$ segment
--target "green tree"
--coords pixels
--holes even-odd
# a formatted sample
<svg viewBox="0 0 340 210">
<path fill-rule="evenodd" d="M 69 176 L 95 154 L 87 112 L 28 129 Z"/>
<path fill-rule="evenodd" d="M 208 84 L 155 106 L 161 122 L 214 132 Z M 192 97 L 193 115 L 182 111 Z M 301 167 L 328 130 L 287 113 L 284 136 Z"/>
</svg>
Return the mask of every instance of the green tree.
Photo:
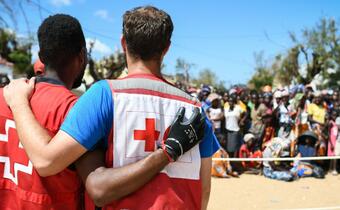
<svg viewBox="0 0 340 210">
<path fill-rule="evenodd" d="M 287 54 L 283 59 L 281 70 L 279 73 L 284 80 L 289 81 L 293 81 L 297 83 L 302 83 L 306 84 L 311 82 L 316 75 L 320 74 L 329 81 L 325 86 L 336 85 L 340 78 L 340 38 L 340 34 L 338 28 L 339 24 L 333 19 L 322 18 L 314 27 L 305 29 L 302 32 L 301 40 L 299 40 L 294 33 L 290 33 L 290 37 L 294 44 L 292 48 L 288 50 Z M 333 69 L 333 72 L 329 72 L 328 69 Z"/>
<path fill-rule="evenodd" d="M 199 87 L 201 84 L 205 84 L 210 85 L 217 89 L 219 91 L 224 92 L 227 90 L 225 86 L 225 82 L 224 81 L 220 81 L 215 73 L 211 70 L 207 68 L 205 68 L 199 72 L 198 77 L 192 80 L 192 83 Z"/>
<path fill-rule="evenodd" d="M 98 81 L 104 79 L 114 79 L 118 77 L 122 72 L 124 69 L 126 65 L 125 54 L 122 52 L 118 51 L 113 53 L 112 55 L 104 57 L 98 61 L 95 61 L 92 57 L 92 50 L 94 45 L 93 41 L 91 44 L 90 42 L 89 53 L 89 72 L 92 77 L 93 77 L 94 81 Z"/>
<path fill-rule="evenodd" d="M 20 74 L 24 74 L 24 73 L 30 76 L 32 75 L 33 69 L 31 62 L 31 56 L 32 58 L 31 49 L 32 43 L 28 40 L 20 40 L 16 37 L 15 33 L 10 31 L 3 28 L 0 28 L 0 53 L 1 57 L 5 59 L 14 64 L 14 73 Z"/>
<path fill-rule="evenodd" d="M 176 71 L 176 80 L 180 81 L 184 81 L 187 85 L 190 81 L 189 74 L 190 69 L 195 65 L 193 63 L 189 63 L 183 59 L 182 58 L 178 58 L 176 61 L 176 67 L 175 65 Z"/>
<path fill-rule="evenodd" d="M 266 61 L 264 59 L 264 53 L 262 52 L 258 52 L 260 53 L 254 53 L 255 65 L 255 72 L 254 74 L 248 82 L 248 86 L 253 89 L 259 90 L 263 87 L 267 85 L 268 85 L 272 86 L 274 78 L 274 72 L 271 67 L 268 67 L 268 65 Z"/>
</svg>

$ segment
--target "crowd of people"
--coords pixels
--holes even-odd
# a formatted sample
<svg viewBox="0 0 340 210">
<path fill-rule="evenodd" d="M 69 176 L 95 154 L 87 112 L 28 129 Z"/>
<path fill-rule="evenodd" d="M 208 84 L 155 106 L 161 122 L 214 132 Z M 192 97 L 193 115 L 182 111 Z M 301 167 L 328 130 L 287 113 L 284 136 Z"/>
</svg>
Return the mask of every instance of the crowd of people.
<svg viewBox="0 0 340 210">
<path fill-rule="evenodd" d="M 211 87 L 203 85 L 200 90 L 190 94 L 197 94 L 208 117 L 213 125 L 215 133 L 222 147 L 215 157 L 254 158 L 304 157 L 325 156 L 340 156 L 340 136 L 338 132 L 340 125 L 340 119 L 339 115 L 340 105 L 339 90 L 316 90 L 310 85 L 297 85 L 290 89 L 286 88 L 277 88 L 273 91 L 271 86 L 264 86 L 261 91 L 251 90 L 247 88 L 235 87 L 224 93 L 213 93 Z M 237 176 L 241 173 L 249 173 L 262 174 L 266 177 L 274 179 L 289 181 L 302 177 L 310 176 L 322 178 L 328 170 L 334 175 L 338 174 L 336 160 L 322 161 L 298 160 L 294 161 L 248 161 L 238 162 L 214 161 L 212 175 L 222 177 Z"/>
</svg>

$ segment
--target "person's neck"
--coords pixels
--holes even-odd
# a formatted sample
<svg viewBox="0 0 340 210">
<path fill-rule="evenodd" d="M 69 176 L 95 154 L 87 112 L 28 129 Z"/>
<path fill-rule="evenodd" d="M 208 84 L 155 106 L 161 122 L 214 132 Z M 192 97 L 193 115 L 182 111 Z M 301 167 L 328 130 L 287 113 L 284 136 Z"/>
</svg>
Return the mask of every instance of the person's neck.
<svg viewBox="0 0 340 210">
<path fill-rule="evenodd" d="M 71 78 L 66 76 L 62 76 L 58 75 L 57 71 L 55 70 L 46 68 L 46 70 L 44 76 L 45 77 L 53 79 L 58 80 L 64 83 L 65 87 L 70 90 L 71 88 L 72 90 L 73 82 Z"/>
<path fill-rule="evenodd" d="M 161 62 L 156 60 L 142 61 L 144 60 L 133 60 L 127 59 L 128 73 L 128 75 L 139 74 L 151 74 L 156 76 L 160 78 L 162 78 L 161 69 L 160 71 Z"/>
</svg>

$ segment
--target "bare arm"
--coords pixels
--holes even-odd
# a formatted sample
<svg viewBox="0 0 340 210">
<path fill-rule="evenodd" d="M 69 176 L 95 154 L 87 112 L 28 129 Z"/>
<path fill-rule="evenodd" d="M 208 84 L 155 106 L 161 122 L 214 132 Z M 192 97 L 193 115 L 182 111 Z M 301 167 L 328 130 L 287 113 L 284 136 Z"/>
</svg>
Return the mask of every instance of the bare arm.
<svg viewBox="0 0 340 210">
<path fill-rule="evenodd" d="M 60 130 L 52 139 L 47 132 L 38 122 L 35 118 L 28 103 L 25 103 L 11 107 L 16 124 L 17 131 L 19 138 L 25 149 L 29 157 L 40 176 L 49 176 L 58 173 L 67 167 L 77 159 L 84 153 L 86 152 L 86 149 L 70 136 L 66 133 Z"/>
<path fill-rule="evenodd" d="M 104 152 L 99 150 L 87 153 L 76 162 L 77 169 L 85 184 L 87 192 L 94 201 L 97 206 L 103 206 L 115 200 L 117 200 L 137 190 L 143 186 L 153 178 L 157 174 L 170 162 L 162 150 L 158 149 L 145 158 L 137 162 L 118 168 L 104 168 Z"/>
<path fill-rule="evenodd" d="M 30 108 L 27 106 L 26 108 L 22 107 L 19 111 L 14 111 L 14 118 L 16 122 L 17 130 L 20 140 L 24 147 L 29 157 L 40 176 L 48 176 L 56 174 L 63 170 L 67 167 L 82 155 L 86 152 L 86 149 L 70 136 L 66 133 L 60 130 L 52 139 L 49 135 L 45 129 L 37 122 L 32 113 Z"/>
<path fill-rule="evenodd" d="M 211 176 L 212 158 L 210 157 L 208 158 L 202 158 L 201 160 L 201 164 L 200 175 L 202 183 L 202 197 L 201 208 L 202 210 L 206 210 L 208 205 L 210 195 L 211 185 Z"/>
<path fill-rule="evenodd" d="M 29 157 L 40 176 L 47 176 L 56 174 L 64 169 L 78 158 L 84 153 L 86 152 L 86 149 L 70 136 L 60 130 L 53 139 L 49 136 L 48 132 L 43 128 L 35 118 L 31 110 L 28 99 L 32 95 L 34 88 L 34 79 L 27 81 L 23 78 L 18 80 L 13 80 L 9 85 L 4 88 L 4 96 L 8 104 L 11 108 L 16 124 L 17 131 L 20 141 L 23 145 Z"/>
</svg>

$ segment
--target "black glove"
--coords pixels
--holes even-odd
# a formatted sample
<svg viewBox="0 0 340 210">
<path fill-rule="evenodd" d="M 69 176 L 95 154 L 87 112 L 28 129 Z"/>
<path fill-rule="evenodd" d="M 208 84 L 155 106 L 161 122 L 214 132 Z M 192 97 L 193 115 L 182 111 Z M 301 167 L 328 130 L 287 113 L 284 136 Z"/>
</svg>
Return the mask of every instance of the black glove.
<svg viewBox="0 0 340 210">
<path fill-rule="evenodd" d="M 205 122 L 205 115 L 200 113 L 200 108 L 195 108 L 192 115 L 188 121 L 184 122 L 183 123 L 183 119 L 185 114 L 185 108 L 181 107 L 178 111 L 174 120 L 170 128 L 167 138 L 163 143 L 162 148 L 167 155 L 170 161 L 176 161 L 179 157 L 199 143 L 203 138 L 204 134 Z"/>
</svg>

